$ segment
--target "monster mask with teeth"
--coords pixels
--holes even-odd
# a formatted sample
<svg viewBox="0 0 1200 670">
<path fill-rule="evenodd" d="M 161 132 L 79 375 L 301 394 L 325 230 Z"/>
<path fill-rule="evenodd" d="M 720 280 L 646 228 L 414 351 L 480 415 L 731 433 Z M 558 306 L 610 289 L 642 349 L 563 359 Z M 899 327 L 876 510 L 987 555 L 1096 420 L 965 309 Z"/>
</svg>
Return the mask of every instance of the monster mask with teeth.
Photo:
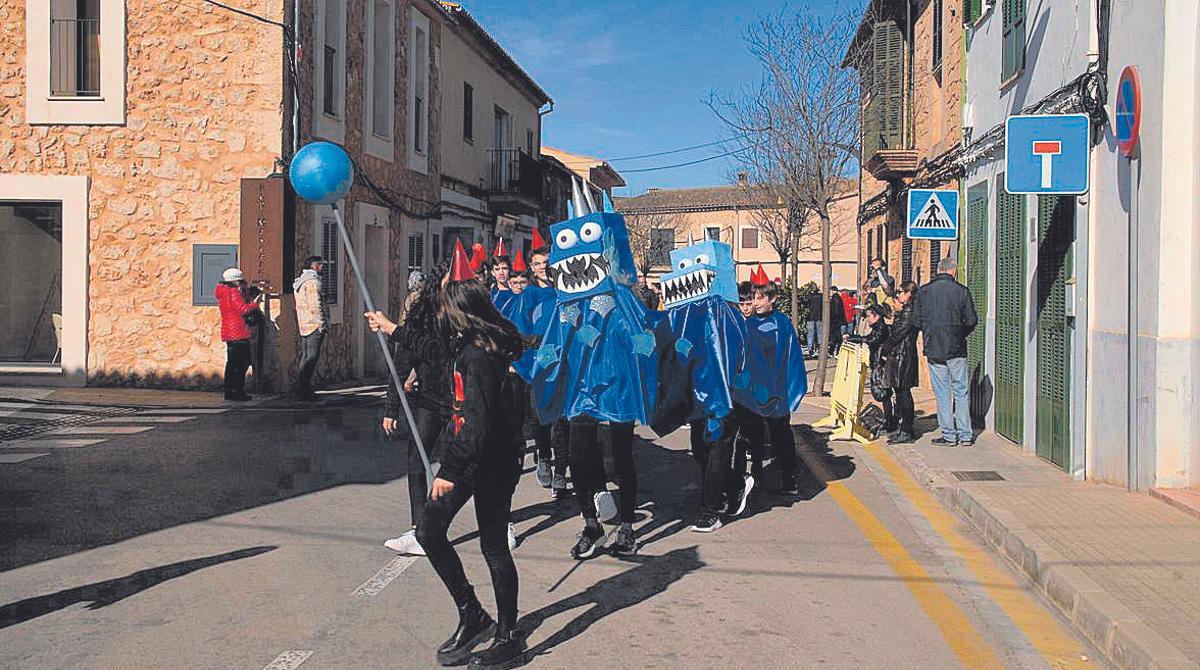
<svg viewBox="0 0 1200 670">
<path fill-rule="evenodd" d="M 552 247 L 548 261 L 559 302 L 567 302 L 613 291 L 616 286 L 631 286 L 636 278 L 634 263 L 628 240 L 628 234 L 623 217 L 618 213 L 596 212 L 551 225 Z"/>
<path fill-rule="evenodd" d="M 705 420 L 706 440 L 716 440 L 727 427 L 721 419 L 731 416 L 733 405 L 732 395 L 735 385 L 746 382 L 745 321 L 731 304 L 737 301 L 736 280 L 730 245 L 714 240 L 706 240 L 670 252 L 671 270 L 659 278 L 666 317 L 658 324 L 657 333 L 661 340 L 674 343 L 674 347 L 664 348 L 660 358 L 659 384 L 651 427 L 662 436 L 685 424 Z"/>
</svg>

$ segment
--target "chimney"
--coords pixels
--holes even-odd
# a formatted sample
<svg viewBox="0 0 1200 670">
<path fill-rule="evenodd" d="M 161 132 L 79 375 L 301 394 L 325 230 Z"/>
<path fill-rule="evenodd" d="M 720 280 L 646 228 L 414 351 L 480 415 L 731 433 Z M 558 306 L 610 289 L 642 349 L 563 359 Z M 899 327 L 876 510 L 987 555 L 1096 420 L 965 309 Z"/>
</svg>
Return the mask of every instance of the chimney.
<svg viewBox="0 0 1200 670">
<path fill-rule="evenodd" d="M 746 187 L 748 182 L 748 173 L 745 171 L 739 171 L 737 174 L 738 181 L 737 183 L 739 187 Z"/>
</svg>

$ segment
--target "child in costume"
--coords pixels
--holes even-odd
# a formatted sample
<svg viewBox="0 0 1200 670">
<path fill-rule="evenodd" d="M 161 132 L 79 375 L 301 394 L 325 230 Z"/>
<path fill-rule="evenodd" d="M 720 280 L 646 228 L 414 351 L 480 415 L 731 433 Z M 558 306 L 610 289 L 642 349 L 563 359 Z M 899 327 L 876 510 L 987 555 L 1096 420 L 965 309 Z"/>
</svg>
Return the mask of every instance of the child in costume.
<svg viewBox="0 0 1200 670">
<path fill-rule="evenodd" d="M 748 413 L 743 412 L 739 417 L 745 420 L 753 420 L 760 424 L 757 430 L 742 430 L 740 426 L 736 446 L 734 466 L 735 473 L 746 474 L 746 462 L 750 461 L 750 475 L 756 483 L 761 483 L 763 478 L 763 455 L 761 445 L 752 445 L 746 432 L 761 435 L 763 430 L 761 419 L 751 419 Z M 738 310 L 744 320 L 752 317 L 754 313 L 753 302 L 753 284 L 749 281 L 743 281 L 738 283 Z"/>
<path fill-rule="evenodd" d="M 653 426 L 658 435 L 666 435 L 686 422 L 690 424 L 692 454 L 699 465 L 703 482 L 702 513 L 691 529 L 696 532 L 713 532 L 722 526 L 721 515 L 729 511 L 733 517 L 742 513 L 755 480 L 733 469 L 733 450 L 738 431 L 734 415 L 731 389 L 750 383 L 745 351 L 746 331 L 745 319 L 736 311 L 737 291 L 730 245 L 707 239 L 670 252 L 670 270 L 659 278 L 665 317 L 659 324 L 660 340 L 672 344 L 660 352 L 661 363 Z"/>
<path fill-rule="evenodd" d="M 781 491 L 787 495 L 797 495 L 795 438 L 790 425 L 790 414 L 798 408 L 807 390 L 807 379 L 803 355 L 796 332 L 789 319 L 775 311 L 774 303 L 779 289 L 769 280 L 761 264 L 752 275 L 752 297 L 753 315 L 746 320 L 747 336 L 747 354 L 750 377 L 748 385 L 734 388 L 739 427 L 751 442 L 751 454 L 763 444 L 762 426 L 764 421 L 770 434 L 774 455 L 781 471 Z"/>
<path fill-rule="evenodd" d="M 507 253 L 502 237 L 497 243 L 490 266 L 491 297 L 498 310 L 503 314 L 515 294 L 511 290 L 509 285 L 512 269 L 512 262 Z"/>
<path fill-rule="evenodd" d="M 538 350 L 527 355 L 519 369 L 532 386 L 535 407 L 543 424 L 551 424 L 563 417 L 570 420 L 570 461 L 576 497 L 586 524 L 571 554 L 578 560 L 594 557 L 603 546 L 605 534 L 599 523 L 595 496 L 606 489 L 602 455 L 597 440 L 597 422 L 609 421 L 608 435 L 618 478 L 620 524 L 612 553 L 632 556 L 637 549 L 632 527 L 636 502 L 637 480 L 632 451 L 634 423 L 649 423 L 656 386 L 658 358 L 654 333 L 647 327 L 645 309 L 630 288 L 636 275 L 623 217 L 612 211 L 606 196 L 605 212 L 598 212 L 580 193 L 579 185 L 573 182 L 572 209 L 581 215 L 551 226 L 553 247 L 548 258 L 558 299 Z"/>
<path fill-rule="evenodd" d="M 521 427 L 523 404 L 512 389 L 508 370 L 512 361 L 520 355 L 522 346 L 519 333 L 497 311 L 469 268 L 469 262 L 460 246 L 456 250 L 452 269 L 445 286 L 438 314 L 436 336 L 452 350 L 452 368 L 448 372 L 452 387 L 451 439 L 432 485 L 430 497 L 417 528 L 417 538 L 459 611 L 459 626 L 437 652 L 438 662 L 444 666 L 459 665 L 469 658 L 472 668 L 496 667 L 524 653 L 524 638 L 516 631 L 518 579 L 506 537 L 513 493 L 521 471 L 522 453 L 511 437 Z M 484 610 L 466 576 L 461 562 L 446 533 L 454 517 L 473 496 L 481 549 L 491 575 L 498 611 L 496 623 Z M 473 647 L 494 633 L 494 642 L 488 649 L 472 655 Z"/>
</svg>

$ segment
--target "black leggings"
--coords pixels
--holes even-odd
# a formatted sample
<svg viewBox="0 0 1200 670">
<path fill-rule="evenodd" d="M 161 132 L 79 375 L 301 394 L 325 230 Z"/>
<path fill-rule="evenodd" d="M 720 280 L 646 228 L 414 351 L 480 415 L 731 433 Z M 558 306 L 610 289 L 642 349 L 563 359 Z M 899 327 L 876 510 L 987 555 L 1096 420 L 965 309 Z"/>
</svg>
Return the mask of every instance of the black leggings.
<svg viewBox="0 0 1200 670">
<path fill-rule="evenodd" d="M 227 354 L 227 360 L 224 371 L 224 389 L 226 396 L 240 394 L 245 392 L 245 378 L 247 371 L 251 365 L 252 357 L 251 343 L 249 339 L 226 342 Z"/>
<path fill-rule="evenodd" d="M 742 470 L 738 471 L 734 463 L 735 442 L 738 435 L 737 421 L 732 414 L 722 420 L 720 436 L 713 440 L 706 428 L 707 420 L 699 420 L 691 423 L 691 438 L 692 454 L 700 468 L 703 494 L 702 507 L 707 513 L 718 514 L 724 512 L 728 501 L 739 495 L 744 484 L 744 459 L 741 463 Z"/>
<path fill-rule="evenodd" d="M 589 417 L 578 417 L 571 420 L 569 445 L 571 470 L 574 483 L 575 497 L 585 520 L 596 520 L 597 514 L 593 495 L 607 488 L 602 449 L 597 439 L 597 422 Z M 620 522 L 630 523 L 634 522 L 637 493 L 637 478 L 632 449 L 634 423 L 615 423 L 608 426 L 608 441 L 616 469 L 617 483 L 619 489 L 618 504 Z"/>
<path fill-rule="evenodd" d="M 910 435 L 913 434 L 915 409 L 911 389 L 909 388 L 894 388 L 894 398 L 896 419 L 899 424 L 899 430 Z"/>
<path fill-rule="evenodd" d="M 785 478 L 794 476 L 796 467 L 795 437 L 790 425 L 790 417 L 764 417 L 739 404 L 735 406 L 735 412 L 741 434 L 747 438 L 751 455 L 763 453 L 764 436 L 763 425 L 764 421 L 771 438 L 773 455 L 777 462 L 781 473 Z"/>
<path fill-rule="evenodd" d="M 495 594 L 498 624 L 502 627 L 514 628 L 517 620 L 518 576 L 508 545 L 507 531 L 514 488 L 510 485 L 489 484 L 474 491 L 469 485 L 457 484 L 449 493 L 425 504 L 423 515 L 417 527 L 416 535 L 431 564 L 454 600 L 456 606 L 461 609 L 477 601 L 473 588 L 465 574 L 460 558 L 448 539 L 448 528 L 454 518 L 471 497 L 475 496 L 475 513 L 478 526 L 481 552 L 488 566 Z"/>
<path fill-rule="evenodd" d="M 415 441 L 411 435 L 411 428 L 408 428 L 408 461 L 407 476 L 412 526 L 417 526 L 421 519 L 428 495 L 428 484 L 423 464 Z M 422 444 L 426 450 L 427 455 L 432 459 L 432 451 L 442 432 L 448 424 L 449 416 L 418 406 L 414 412 L 414 417 Z M 407 421 L 401 409 L 401 420 L 407 428 Z"/>
<path fill-rule="evenodd" d="M 555 474 L 565 474 L 568 463 L 568 452 L 565 437 L 567 429 L 565 420 L 561 420 L 552 425 L 544 425 L 539 422 L 533 410 L 530 406 L 527 411 L 533 418 L 533 434 L 538 460 L 550 463 Z"/>
</svg>

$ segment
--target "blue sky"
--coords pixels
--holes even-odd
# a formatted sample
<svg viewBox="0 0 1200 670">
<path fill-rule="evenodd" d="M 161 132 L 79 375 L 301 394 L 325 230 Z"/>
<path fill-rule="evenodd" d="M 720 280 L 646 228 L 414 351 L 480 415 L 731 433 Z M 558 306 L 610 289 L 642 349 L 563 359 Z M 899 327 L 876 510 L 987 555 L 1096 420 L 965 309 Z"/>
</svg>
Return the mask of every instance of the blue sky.
<svg viewBox="0 0 1200 670">
<path fill-rule="evenodd" d="M 611 160 L 630 186 L 618 195 L 637 195 L 652 187 L 681 187 L 725 184 L 736 167 L 725 158 L 687 167 L 647 173 L 628 173 L 624 170 L 682 163 L 721 153 L 720 146 L 643 160 L 617 161 L 613 159 L 708 143 L 728 137 L 721 123 L 704 104 L 711 91 L 734 92 L 759 79 L 759 69 L 745 47 L 743 32 L 760 14 L 832 6 L 831 0 L 756 0 L 730 3 L 711 0 L 580 1 L 462 0 L 463 4 L 556 101 L 554 111 L 545 118 L 543 141 L 547 145 Z"/>
</svg>

